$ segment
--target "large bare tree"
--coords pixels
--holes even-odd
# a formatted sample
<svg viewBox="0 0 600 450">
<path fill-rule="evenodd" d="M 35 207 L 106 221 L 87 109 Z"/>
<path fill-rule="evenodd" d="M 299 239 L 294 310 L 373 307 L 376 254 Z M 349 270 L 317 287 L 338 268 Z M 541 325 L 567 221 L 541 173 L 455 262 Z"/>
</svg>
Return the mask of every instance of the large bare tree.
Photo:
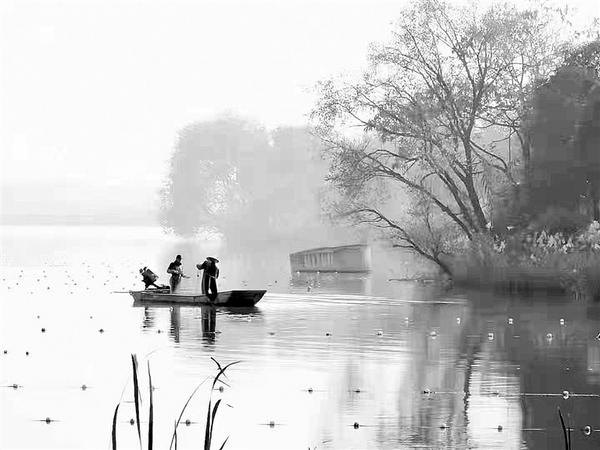
<svg viewBox="0 0 600 450">
<path fill-rule="evenodd" d="M 312 115 L 318 133 L 328 145 L 328 153 L 332 163 L 329 179 L 341 192 L 342 213 L 390 230 L 398 244 L 414 250 L 447 270 L 439 259 L 447 250 L 441 243 L 440 234 L 454 234 L 454 230 L 467 239 L 490 228 L 494 183 L 517 187 L 520 182 L 514 160 L 498 142 L 512 142 L 511 137 L 516 134 L 525 160 L 529 160 L 529 142 L 526 123 L 531 113 L 530 100 L 535 87 L 550 75 L 563 56 L 561 45 L 568 33 L 562 12 L 545 9 L 529 10 L 501 4 L 481 12 L 474 3 L 468 7 L 456 7 L 439 0 L 420 0 L 412 4 L 399 19 L 389 42 L 372 46 L 369 56 L 370 65 L 358 82 L 323 81 L 319 85 L 319 101 Z M 372 194 L 383 186 L 393 190 L 399 186 L 408 195 L 400 199 L 408 205 L 401 221 L 390 212 L 389 202 L 380 202 Z M 347 130 L 357 126 L 365 133 L 353 139 Z M 436 231 L 431 226 L 432 218 L 445 225 Z M 425 231 L 428 239 L 418 239 Z"/>
</svg>

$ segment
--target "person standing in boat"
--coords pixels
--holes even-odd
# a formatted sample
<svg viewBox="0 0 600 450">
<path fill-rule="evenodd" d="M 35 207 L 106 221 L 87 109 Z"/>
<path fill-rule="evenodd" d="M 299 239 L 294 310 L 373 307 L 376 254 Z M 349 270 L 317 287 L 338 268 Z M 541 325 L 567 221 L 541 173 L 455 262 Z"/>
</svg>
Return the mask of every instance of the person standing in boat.
<svg viewBox="0 0 600 450">
<path fill-rule="evenodd" d="M 187 278 L 183 273 L 181 260 L 182 259 L 181 255 L 177 255 L 175 261 L 171 262 L 168 267 L 167 273 L 171 274 L 170 283 L 170 292 L 174 294 L 182 278 Z"/>
<path fill-rule="evenodd" d="M 202 293 L 208 296 L 213 302 L 216 298 L 218 293 L 216 280 L 219 275 L 219 269 L 216 264 L 220 261 L 213 257 L 207 257 L 205 261 L 201 264 L 197 264 L 196 266 L 198 270 L 203 270 L 202 283 Z"/>
</svg>

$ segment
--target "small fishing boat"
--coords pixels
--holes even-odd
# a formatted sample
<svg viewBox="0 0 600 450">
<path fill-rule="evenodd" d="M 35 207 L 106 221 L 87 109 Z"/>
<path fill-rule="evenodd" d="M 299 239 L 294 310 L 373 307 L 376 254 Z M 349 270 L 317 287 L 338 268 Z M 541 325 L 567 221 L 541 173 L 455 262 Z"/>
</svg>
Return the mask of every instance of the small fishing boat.
<svg viewBox="0 0 600 450">
<path fill-rule="evenodd" d="M 207 295 L 201 294 L 184 293 L 178 294 L 170 294 L 168 290 L 156 289 L 129 292 L 136 302 L 161 303 L 170 303 L 192 305 L 208 305 L 225 306 L 229 307 L 234 306 L 244 307 L 253 306 L 264 296 L 267 290 L 236 290 L 219 292 L 213 302 Z"/>
</svg>

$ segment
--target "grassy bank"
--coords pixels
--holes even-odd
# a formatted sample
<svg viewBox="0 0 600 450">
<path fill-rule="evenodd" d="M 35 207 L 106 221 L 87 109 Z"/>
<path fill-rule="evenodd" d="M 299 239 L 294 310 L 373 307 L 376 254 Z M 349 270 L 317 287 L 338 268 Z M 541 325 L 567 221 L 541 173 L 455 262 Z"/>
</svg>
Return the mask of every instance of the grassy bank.
<svg viewBox="0 0 600 450">
<path fill-rule="evenodd" d="M 452 259 L 449 264 L 452 269 L 453 281 L 458 285 L 524 294 L 543 291 L 551 293 L 562 293 L 571 294 L 578 298 L 600 300 L 600 225 L 595 221 L 589 228 L 575 235 L 568 236 L 560 233 L 550 234 L 545 232 L 514 235 L 504 239 L 480 236 L 473 240 L 463 252 Z"/>
</svg>

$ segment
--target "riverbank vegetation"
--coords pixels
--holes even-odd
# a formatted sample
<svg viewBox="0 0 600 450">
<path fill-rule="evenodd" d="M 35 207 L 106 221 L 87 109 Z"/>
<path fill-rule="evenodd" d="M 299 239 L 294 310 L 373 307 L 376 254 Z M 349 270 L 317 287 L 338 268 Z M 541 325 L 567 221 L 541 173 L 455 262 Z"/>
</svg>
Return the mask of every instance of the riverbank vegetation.
<svg viewBox="0 0 600 450">
<path fill-rule="evenodd" d="M 463 8 L 438 0 L 413 1 L 395 25 L 389 41 L 371 46 L 368 66 L 360 79 L 329 79 L 318 84 L 319 100 L 311 116 L 318 134 L 326 145 L 325 153 L 331 162 L 328 180 L 336 189 L 329 206 L 336 215 L 377 229 L 396 246 L 406 248 L 437 264 L 440 270 L 461 283 L 513 290 L 569 290 L 588 296 L 598 296 L 600 249 L 596 243 L 600 213 L 600 46 L 598 20 L 584 27 L 574 25 L 568 11 L 537 6 L 496 5 L 483 10 L 475 3 Z"/>
</svg>

